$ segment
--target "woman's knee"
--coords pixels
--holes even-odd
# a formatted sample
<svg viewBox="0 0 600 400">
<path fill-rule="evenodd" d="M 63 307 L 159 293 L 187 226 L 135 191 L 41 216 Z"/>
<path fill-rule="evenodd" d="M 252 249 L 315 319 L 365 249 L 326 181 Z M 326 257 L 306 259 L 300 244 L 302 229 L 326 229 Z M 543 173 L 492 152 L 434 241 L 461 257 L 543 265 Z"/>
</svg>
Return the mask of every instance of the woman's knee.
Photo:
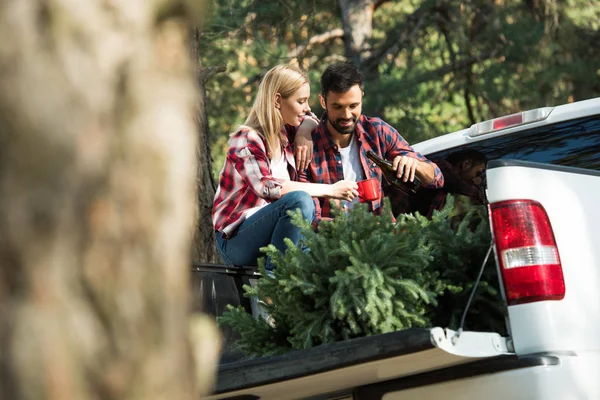
<svg viewBox="0 0 600 400">
<path fill-rule="evenodd" d="M 315 209 L 315 205 L 313 200 L 311 196 L 307 193 L 303 191 L 295 191 L 284 195 L 289 197 L 287 206 L 286 207 L 287 210 L 291 210 L 300 209 L 301 212 L 304 218 L 310 221 L 314 220 Z"/>
</svg>

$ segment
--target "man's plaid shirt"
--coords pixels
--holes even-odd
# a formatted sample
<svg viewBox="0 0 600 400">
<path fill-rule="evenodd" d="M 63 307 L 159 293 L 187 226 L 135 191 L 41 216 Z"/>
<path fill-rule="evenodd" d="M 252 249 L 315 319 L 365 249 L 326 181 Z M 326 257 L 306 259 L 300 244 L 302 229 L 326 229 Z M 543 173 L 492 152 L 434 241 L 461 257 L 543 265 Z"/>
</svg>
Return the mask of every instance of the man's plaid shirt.
<svg viewBox="0 0 600 400">
<path fill-rule="evenodd" d="M 380 168 L 367 158 L 366 153 L 370 150 L 379 156 L 391 161 L 397 156 L 408 156 L 432 164 L 435 170 L 434 180 L 425 187 L 434 188 L 443 187 L 444 179 L 442 173 L 436 165 L 414 150 L 401 136 L 394 128 L 379 118 L 373 118 L 361 115 L 357 122 L 354 134 L 359 148 L 360 160 L 366 180 L 367 178 L 377 178 L 381 183 L 382 175 Z M 337 146 L 333 141 L 326 127 L 327 116 L 326 112 L 322 117 L 319 125 L 313 133 L 313 158 L 307 170 L 298 172 L 300 181 L 305 182 L 332 184 L 344 179 L 341 155 Z M 331 211 L 329 199 L 325 198 L 314 199 L 316 208 L 315 225 L 322 219 L 331 219 Z M 369 203 L 369 209 L 379 215 L 381 211 L 383 191 L 378 199 Z"/>
<path fill-rule="evenodd" d="M 269 158 L 267 154 L 265 142 L 261 136 L 254 130 L 247 128 L 243 128 L 231 136 L 225 164 L 220 173 L 219 185 L 214 199 L 212 215 L 213 225 L 216 231 L 221 232 L 226 237 L 232 234 L 245 219 L 244 212 L 249 209 L 267 204 L 281 197 L 281 185 L 283 181 L 272 176 Z M 280 134 L 282 145 L 282 151 L 288 164 L 288 171 L 292 180 L 297 180 L 294 157 L 287 136 L 294 134 L 296 127 L 286 126 Z"/>
</svg>

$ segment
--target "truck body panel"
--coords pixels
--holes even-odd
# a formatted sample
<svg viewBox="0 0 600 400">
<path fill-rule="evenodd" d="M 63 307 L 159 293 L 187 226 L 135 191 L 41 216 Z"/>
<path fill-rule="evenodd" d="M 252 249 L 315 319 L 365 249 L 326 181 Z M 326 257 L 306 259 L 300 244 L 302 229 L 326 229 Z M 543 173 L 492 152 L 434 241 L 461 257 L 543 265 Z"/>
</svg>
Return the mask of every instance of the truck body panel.
<svg viewBox="0 0 600 400">
<path fill-rule="evenodd" d="M 546 301 L 508 306 L 511 336 L 517 354 L 528 354 L 545 351 L 575 351 L 600 350 L 597 332 L 600 331 L 600 302 L 597 297 L 600 284 L 600 236 L 597 232 L 600 226 L 600 172 L 526 162 L 504 160 L 490 163 L 488 171 L 488 184 L 487 195 L 490 203 L 516 199 L 534 200 L 543 205 L 551 222 L 561 261 L 566 291 L 564 299 L 557 301 Z"/>
<path fill-rule="evenodd" d="M 373 386 L 371 390 L 365 387 L 357 391 L 364 396 L 355 396 L 354 400 L 368 399 L 373 400 L 411 400 L 415 399 L 442 400 L 450 399 L 471 400 L 507 400 L 584 400 L 600 398 L 600 382 L 597 378 L 600 374 L 600 354 L 596 352 L 584 355 L 566 354 L 553 355 L 549 354 L 517 357 L 513 360 L 503 359 L 505 369 L 492 369 L 478 373 L 482 367 L 474 368 L 473 375 L 462 379 L 453 379 L 461 368 L 469 367 L 468 365 L 458 366 L 445 371 L 437 371 L 421 377 L 421 383 L 415 378 L 411 382 L 403 381 L 388 382 Z M 418 387 L 413 385 L 419 383 Z"/>
</svg>

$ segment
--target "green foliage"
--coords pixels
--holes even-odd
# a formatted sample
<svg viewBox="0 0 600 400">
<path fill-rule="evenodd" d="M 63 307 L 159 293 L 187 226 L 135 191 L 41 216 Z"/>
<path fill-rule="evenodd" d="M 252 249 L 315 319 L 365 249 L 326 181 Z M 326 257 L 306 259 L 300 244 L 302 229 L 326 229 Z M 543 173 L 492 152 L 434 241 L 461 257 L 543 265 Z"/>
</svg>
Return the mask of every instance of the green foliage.
<svg viewBox="0 0 600 400">
<path fill-rule="evenodd" d="M 430 269 L 439 273 L 439 279 L 447 284 L 447 289 L 438 299 L 438 305 L 429 316 L 433 326 L 439 326 L 458 329 L 465 308 L 492 241 L 487 217 L 484 206 L 470 206 L 469 210 L 456 226 L 452 216 L 455 210 L 454 198 L 449 194 L 447 207 L 440 211 L 435 211 L 430 222 L 422 216 L 403 216 L 399 218 L 421 218 L 422 234 L 427 237 L 433 259 L 429 265 Z M 498 275 L 492 252 L 488 259 L 467 314 L 464 329 L 475 331 L 491 331 L 506 335 L 505 315 L 506 311 L 505 305 L 500 299 Z"/>
<path fill-rule="evenodd" d="M 273 277 L 267 275 L 264 266 L 260 266 L 263 277 L 255 288 L 245 287 L 247 296 L 257 296 L 268 303 L 267 310 L 274 319 L 276 326 L 272 328 L 261 319 L 255 320 L 241 309 L 231 309 L 219 319 L 219 323 L 229 325 L 242 336 L 237 345 L 249 356 L 260 356 L 276 354 L 292 349 L 304 349 L 321 344 L 415 327 L 427 327 L 438 323 L 444 326 L 455 325 L 466 303 L 467 292 L 474 281 L 471 277 L 473 267 L 482 261 L 489 244 L 486 219 L 476 218 L 482 210 L 469 212 L 455 233 L 451 228 L 449 214 L 454 206 L 451 197 L 446 207 L 430 221 L 421 216 L 405 215 L 395 223 L 390 215 L 374 216 L 361 204 L 347 214 L 339 212 L 332 222 L 322 221 L 317 234 L 299 214 L 294 215 L 294 223 L 303 228 L 305 243 L 311 251 L 305 252 L 289 243 L 284 255 L 271 246 L 264 249 L 276 267 Z M 498 297 L 486 280 L 482 294 L 477 296 L 469 316 L 483 316 L 482 320 L 472 326 L 483 327 L 502 327 L 502 315 L 486 314 L 489 308 L 502 308 Z M 487 321 L 499 317 L 499 321 Z"/>
<path fill-rule="evenodd" d="M 236 342 L 236 346 L 245 354 L 250 355 L 270 356 L 280 354 L 289 348 L 289 344 L 286 340 L 286 329 L 280 324 L 275 328 L 271 327 L 262 319 L 256 319 L 241 306 L 235 307 L 228 305 L 227 310 L 223 315 L 218 318 L 220 325 L 231 325 L 240 336 L 240 339 Z M 256 293 L 250 286 L 245 285 L 244 287 L 248 295 Z"/>
<path fill-rule="evenodd" d="M 503 2 L 443 0 L 398 0 L 379 3 L 372 15 L 372 30 L 367 47 L 361 54 L 365 61 L 361 67 L 366 76 L 364 114 L 382 117 L 399 131 L 411 144 L 466 127 L 475 122 L 528 109 L 586 99 L 600 95 L 600 40 L 599 27 L 600 3 L 581 0 L 535 2 L 518 0 L 507 0 Z M 320 34 L 344 27 L 340 15 L 341 3 L 336 1 L 278 0 L 228 0 L 213 3 L 210 19 L 202 35 L 201 65 L 205 67 L 227 64 L 227 72 L 213 77 L 206 84 L 208 98 L 207 107 L 211 131 L 211 145 L 215 175 L 222 166 L 228 135 L 246 116 L 262 73 L 277 63 L 297 62 L 310 73 L 313 111 L 321 113 L 317 99 L 319 75 L 330 62 L 348 58 L 342 37 L 314 42 L 295 58 L 294 51 L 307 45 Z"/>
</svg>

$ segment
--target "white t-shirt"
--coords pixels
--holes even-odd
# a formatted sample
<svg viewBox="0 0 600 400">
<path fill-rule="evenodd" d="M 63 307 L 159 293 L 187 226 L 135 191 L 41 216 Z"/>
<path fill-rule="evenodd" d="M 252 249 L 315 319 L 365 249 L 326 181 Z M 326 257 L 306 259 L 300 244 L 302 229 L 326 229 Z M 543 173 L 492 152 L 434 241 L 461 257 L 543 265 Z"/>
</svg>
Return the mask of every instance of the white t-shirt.
<svg viewBox="0 0 600 400">
<path fill-rule="evenodd" d="M 360 160 L 359 149 L 355 136 L 353 133 L 349 146 L 339 149 L 342 161 L 343 173 L 345 180 L 358 182 L 364 180 L 365 177 Z M 358 196 L 352 202 L 348 202 L 347 205 L 349 209 L 359 202 Z"/>
<path fill-rule="evenodd" d="M 288 163 L 283 152 L 282 152 L 280 160 L 272 160 L 270 165 L 271 169 L 271 175 L 275 178 L 286 180 L 290 182 L 291 178 L 288 169 Z M 245 218 L 249 217 L 268 204 L 269 203 L 265 203 L 265 204 L 255 207 L 249 209 L 245 211 Z"/>
<path fill-rule="evenodd" d="M 280 160 L 275 160 L 271 161 L 271 167 L 272 177 L 285 180 L 291 180 L 291 178 L 288 169 L 288 163 L 283 152 L 282 152 Z"/>
</svg>

